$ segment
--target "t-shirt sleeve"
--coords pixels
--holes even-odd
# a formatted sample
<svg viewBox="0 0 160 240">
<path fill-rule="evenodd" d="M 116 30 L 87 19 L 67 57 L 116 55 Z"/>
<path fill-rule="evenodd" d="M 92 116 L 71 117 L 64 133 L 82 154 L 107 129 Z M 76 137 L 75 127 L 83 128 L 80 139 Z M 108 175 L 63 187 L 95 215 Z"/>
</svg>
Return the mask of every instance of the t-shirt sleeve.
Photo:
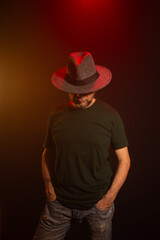
<svg viewBox="0 0 160 240">
<path fill-rule="evenodd" d="M 118 149 L 128 146 L 128 142 L 127 137 L 125 131 L 123 122 L 120 116 L 116 110 L 113 114 L 112 125 L 112 133 L 111 144 L 114 149 Z"/>
<path fill-rule="evenodd" d="M 53 148 L 52 133 L 52 122 L 53 120 L 51 114 L 48 120 L 47 130 L 45 140 L 43 145 L 43 149 L 46 148 Z"/>
</svg>

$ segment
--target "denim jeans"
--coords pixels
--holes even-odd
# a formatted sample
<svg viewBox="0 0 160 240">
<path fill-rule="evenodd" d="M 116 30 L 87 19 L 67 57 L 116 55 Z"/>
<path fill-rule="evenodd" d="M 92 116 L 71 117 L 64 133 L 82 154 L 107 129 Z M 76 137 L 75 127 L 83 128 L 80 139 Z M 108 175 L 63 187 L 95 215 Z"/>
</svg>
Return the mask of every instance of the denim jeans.
<svg viewBox="0 0 160 240">
<path fill-rule="evenodd" d="M 102 210 L 98 209 L 95 205 L 92 209 L 86 210 L 70 209 L 63 206 L 56 200 L 52 202 L 52 201 L 47 200 L 46 203 L 45 207 L 41 215 L 40 220 L 35 233 L 33 240 L 62 240 L 64 239 L 66 234 L 70 228 L 72 220 L 77 220 L 81 223 L 84 219 L 88 224 L 90 233 L 91 240 L 111 240 L 112 220 L 112 219 L 114 212 L 114 204 L 107 210 Z"/>
</svg>

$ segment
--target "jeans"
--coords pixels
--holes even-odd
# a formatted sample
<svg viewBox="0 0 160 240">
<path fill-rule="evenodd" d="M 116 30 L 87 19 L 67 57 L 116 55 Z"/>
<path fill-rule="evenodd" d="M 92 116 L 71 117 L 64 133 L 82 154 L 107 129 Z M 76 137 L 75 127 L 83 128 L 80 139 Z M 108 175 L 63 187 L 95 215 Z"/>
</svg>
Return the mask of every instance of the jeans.
<svg viewBox="0 0 160 240">
<path fill-rule="evenodd" d="M 84 219 L 86 221 L 89 227 L 90 236 L 91 240 L 111 240 L 112 220 L 112 219 L 114 212 L 114 204 L 107 210 L 102 210 L 98 209 L 95 205 L 92 209 L 86 210 L 70 209 L 63 206 L 56 200 L 55 201 L 51 201 L 47 200 L 46 203 L 45 207 L 41 215 L 40 220 L 35 233 L 33 240 L 62 240 L 64 239 L 66 234 L 70 228 L 72 220 L 77 220 L 81 223 Z"/>
</svg>

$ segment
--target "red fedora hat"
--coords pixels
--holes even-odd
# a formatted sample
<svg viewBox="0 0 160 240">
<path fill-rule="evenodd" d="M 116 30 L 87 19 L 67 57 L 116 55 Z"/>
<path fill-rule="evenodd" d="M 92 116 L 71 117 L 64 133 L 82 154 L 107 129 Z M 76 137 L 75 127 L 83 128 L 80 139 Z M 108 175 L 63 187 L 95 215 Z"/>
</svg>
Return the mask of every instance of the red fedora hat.
<svg viewBox="0 0 160 240">
<path fill-rule="evenodd" d="M 74 52 L 69 55 L 66 66 L 58 70 L 53 74 L 52 79 L 52 84 L 57 88 L 63 91 L 70 93 L 87 93 L 96 91 L 103 88 L 109 84 L 111 80 L 112 76 L 110 70 L 105 67 L 99 65 L 95 65 L 92 55 L 88 52 Z"/>
</svg>

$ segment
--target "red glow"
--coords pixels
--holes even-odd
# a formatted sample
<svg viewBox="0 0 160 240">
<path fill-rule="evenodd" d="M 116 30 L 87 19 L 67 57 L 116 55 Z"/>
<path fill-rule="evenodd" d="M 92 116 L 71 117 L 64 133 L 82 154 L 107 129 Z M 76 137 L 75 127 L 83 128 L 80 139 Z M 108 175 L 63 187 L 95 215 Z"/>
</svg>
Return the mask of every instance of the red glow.
<svg viewBox="0 0 160 240">
<path fill-rule="evenodd" d="M 72 105 L 72 101 L 69 101 L 69 106 L 72 107 L 73 103 Z"/>
<path fill-rule="evenodd" d="M 73 56 L 77 64 L 77 65 L 81 64 L 82 60 L 84 56 L 89 54 L 90 53 L 86 52 L 82 55 L 78 55 L 80 54 L 76 52 L 74 53 L 72 53 L 71 56 Z"/>
<path fill-rule="evenodd" d="M 106 0 L 79 0 L 75 2 L 80 6 L 87 7 L 91 8 L 90 7 L 92 8 L 93 7 L 99 6 L 97 5 L 103 4 L 107 2 Z"/>
<path fill-rule="evenodd" d="M 108 7 L 109 9 L 111 5 L 113 5 L 114 0 L 110 1 L 104 0 L 80 0 L 74 1 L 76 0 L 70 0 L 70 8 L 72 12 L 72 13 L 76 13 L 77 17 L 81 19 L 82 21 L 86 18 L 87 21 L 85 22 L 92 20 L 94 24 L 95 19 L 96 20 L 98 20 L 99 17 L 104 13 L 104 9 L 107 10 Z"/>
<path fill-rule="evenodd" d="M 72 48 L 72 51 L 76 50 L 80 51 L 89 50 L 93 46 L 97 46 L 101 51 L 101 47 L 103 44 L 107 44 L 111 50 L 116 52 L 118 48 L 121 52 L 122 47 L 126 48 L 126 44 L 128 44 L 128 39 L 130 36 L 128 33 L 129 30 L 128 25 L 128 17 L 127 7 L 119 1 L 115 0 L 71 0 L 62 0 L 56 3 L 56 8 L 54 5 L 50 16 L 52 20 L 50 24 L 54 24 L 51 26 L 54 38 L 58 36 L 59 40 L 65 44 L 69 44 Z"/>
</svg>

